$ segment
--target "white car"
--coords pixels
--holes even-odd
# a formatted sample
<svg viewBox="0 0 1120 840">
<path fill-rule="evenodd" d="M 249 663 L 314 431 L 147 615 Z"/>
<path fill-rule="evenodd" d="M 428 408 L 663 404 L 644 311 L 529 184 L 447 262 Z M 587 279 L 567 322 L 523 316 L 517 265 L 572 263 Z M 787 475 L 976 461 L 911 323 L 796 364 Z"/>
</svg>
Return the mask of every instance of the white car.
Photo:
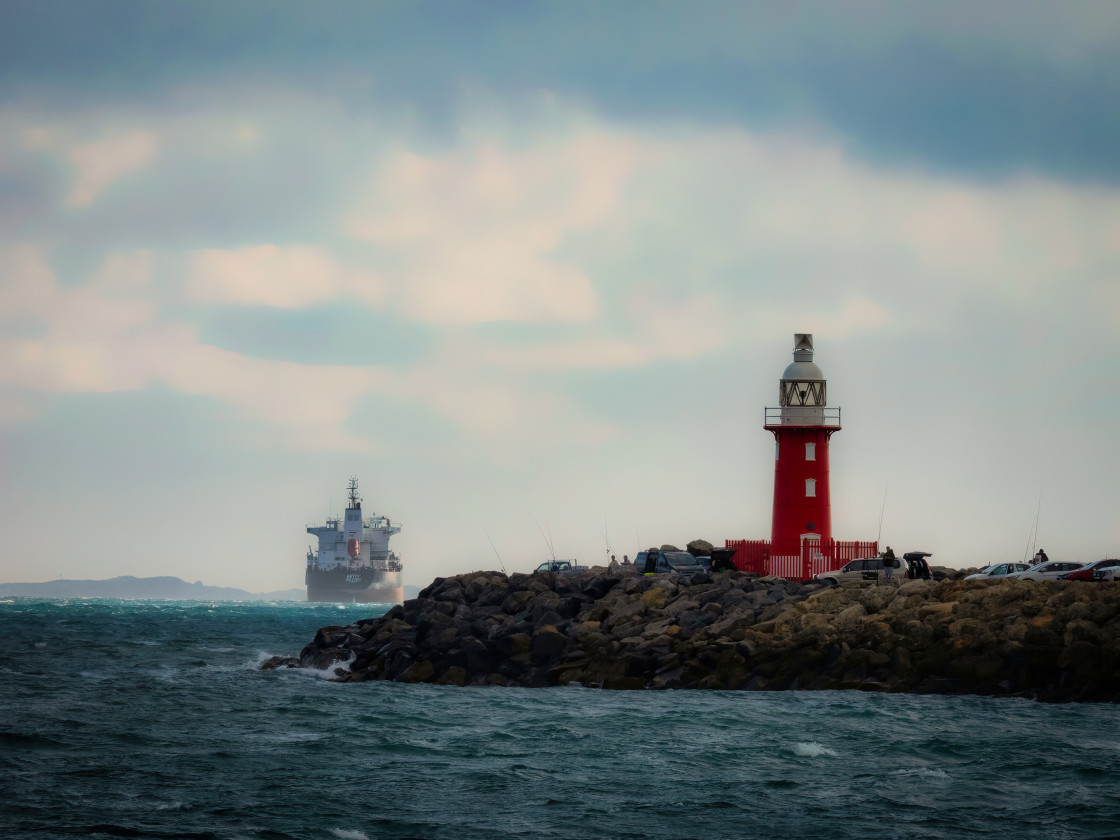
<svg viewBox="0 0 1120 840">
<path fill-rule="evenodd" d="M 1016 573 L 1008 577 L 1030 580 L 1051 581 L 1056 580 L 1062 575 L 1082 568 L 1083 564 L 1070 562 L 1050 561 L 1032 567 L 1026 571 Z"/>
<path fill-rule="evenodd" d="M 994 579 L 1004 577 L 1029 570 L 1031 567 L 1024 563 L 1002 563 L 988 566 L 976 573 L 966 576 L 963 580 Z"/>
<path fill-rule="evenodd" d="M 832 586 L 837 586 L 847 583 L 859 582 L 860 583 L 872 581 L 879 583 L 883 582 L 885 575 L 882 557 L 854 559 L 839 569 L 815 574 L 814 579 L 822 581 Z M 903 579 L 905 572 L 901 569 L 895 569 L 899 579 Z"/>
</svg>

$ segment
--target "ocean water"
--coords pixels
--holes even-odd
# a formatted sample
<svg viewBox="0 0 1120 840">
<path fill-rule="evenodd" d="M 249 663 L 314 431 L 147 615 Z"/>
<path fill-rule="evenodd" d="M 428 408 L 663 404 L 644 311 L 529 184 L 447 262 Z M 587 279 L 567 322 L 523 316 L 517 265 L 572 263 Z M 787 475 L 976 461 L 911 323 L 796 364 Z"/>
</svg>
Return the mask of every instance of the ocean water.
<svg viewBox="0 0 1120 840">
<path fill-rule="evenodd" d="M 1095 838 L 1120 837 L 1120 718 L 1114 705 L 1043 705 L 1023 700 L 820 692 L 607 692 L 580 688 L 544 689 L 462 688 L 377 683 L 337 684 L 306 670 L 259 671 L 259 663 L 272 654 L 296 655 L 321 625 L 340 624 L 381 611 L 368 605 L 335 605 L 10 599 L 0 603 L 0 838 L 292 838 L 493 840 L 497 838 Z"/>
</svg>

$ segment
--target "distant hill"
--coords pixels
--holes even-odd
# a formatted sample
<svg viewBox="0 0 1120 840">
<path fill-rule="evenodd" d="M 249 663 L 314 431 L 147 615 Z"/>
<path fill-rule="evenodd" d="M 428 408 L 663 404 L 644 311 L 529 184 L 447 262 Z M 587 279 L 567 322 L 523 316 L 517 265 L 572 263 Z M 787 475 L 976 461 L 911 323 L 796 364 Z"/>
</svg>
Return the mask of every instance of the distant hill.
<svg viewBox="0 0 1120 840">
<path fill-rule="evenodd" d="M 206 585 L 201 582 L 189 583 L 176 577 L 165 576 L 140 578 L 132 576 L 122 576 L 105 580 L 56 580 L 38 583 L 0 583 L 0 596 L 17 596 L 71 598 L 89 597 L 94 598 L 255 601 L 287 600 L 306 601 L 306 591 L 302 588 L 263 593 L 251 593 L 241 589 Z"/>
</svg>

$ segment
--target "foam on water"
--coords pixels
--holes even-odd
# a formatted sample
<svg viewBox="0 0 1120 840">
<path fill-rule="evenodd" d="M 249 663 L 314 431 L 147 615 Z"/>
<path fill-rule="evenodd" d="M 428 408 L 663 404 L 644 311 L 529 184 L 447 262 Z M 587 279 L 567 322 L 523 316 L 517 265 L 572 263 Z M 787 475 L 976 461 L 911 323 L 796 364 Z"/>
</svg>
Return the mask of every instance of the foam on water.
<svg viewBox="0 0 1120 840">
<path fill-rule="evenodd" d="M 338 677 L 336 671 L 340 670 L 349 674 L 352 660 L 351 660 L 339 661 L 335 662 L 324 668 L 301 667 L 290 669 L 284 669 L 289 673 L 293 673 L 309 675 L 324 680 L 332 680 Z"/>
<path fill-rule="evenodd" d="M 837 756 L 837 752 L 815 741 L 809 742 L 799 742 L 794 745 L 794 753 L 800 756 L 811 757 L 828 756 L 833 757 Z"/>
<path fill-rule="evenodd" d="M 892 775 L 903 776 L 919 776 L 937 779 L 949 779 L 949 774 L 944 770 L 939 768 L 923 767 L 907 768 L 894 771 Z"/>
</svg>

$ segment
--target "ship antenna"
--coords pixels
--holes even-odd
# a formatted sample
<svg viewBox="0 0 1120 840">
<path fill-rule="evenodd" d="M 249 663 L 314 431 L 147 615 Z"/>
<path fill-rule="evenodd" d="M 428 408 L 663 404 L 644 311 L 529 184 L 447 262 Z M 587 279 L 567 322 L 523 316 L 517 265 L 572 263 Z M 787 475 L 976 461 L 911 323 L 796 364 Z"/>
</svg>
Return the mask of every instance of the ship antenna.
<svg viewBox="0 0 1120 840">
<path fill-rule="evenodd" d="M 506 570 L 494 543 L 487 530 L 484 527 L 484 531 L 498 559 L 502 569 L 503 573 L 507 573 Z"/>
</svg>

